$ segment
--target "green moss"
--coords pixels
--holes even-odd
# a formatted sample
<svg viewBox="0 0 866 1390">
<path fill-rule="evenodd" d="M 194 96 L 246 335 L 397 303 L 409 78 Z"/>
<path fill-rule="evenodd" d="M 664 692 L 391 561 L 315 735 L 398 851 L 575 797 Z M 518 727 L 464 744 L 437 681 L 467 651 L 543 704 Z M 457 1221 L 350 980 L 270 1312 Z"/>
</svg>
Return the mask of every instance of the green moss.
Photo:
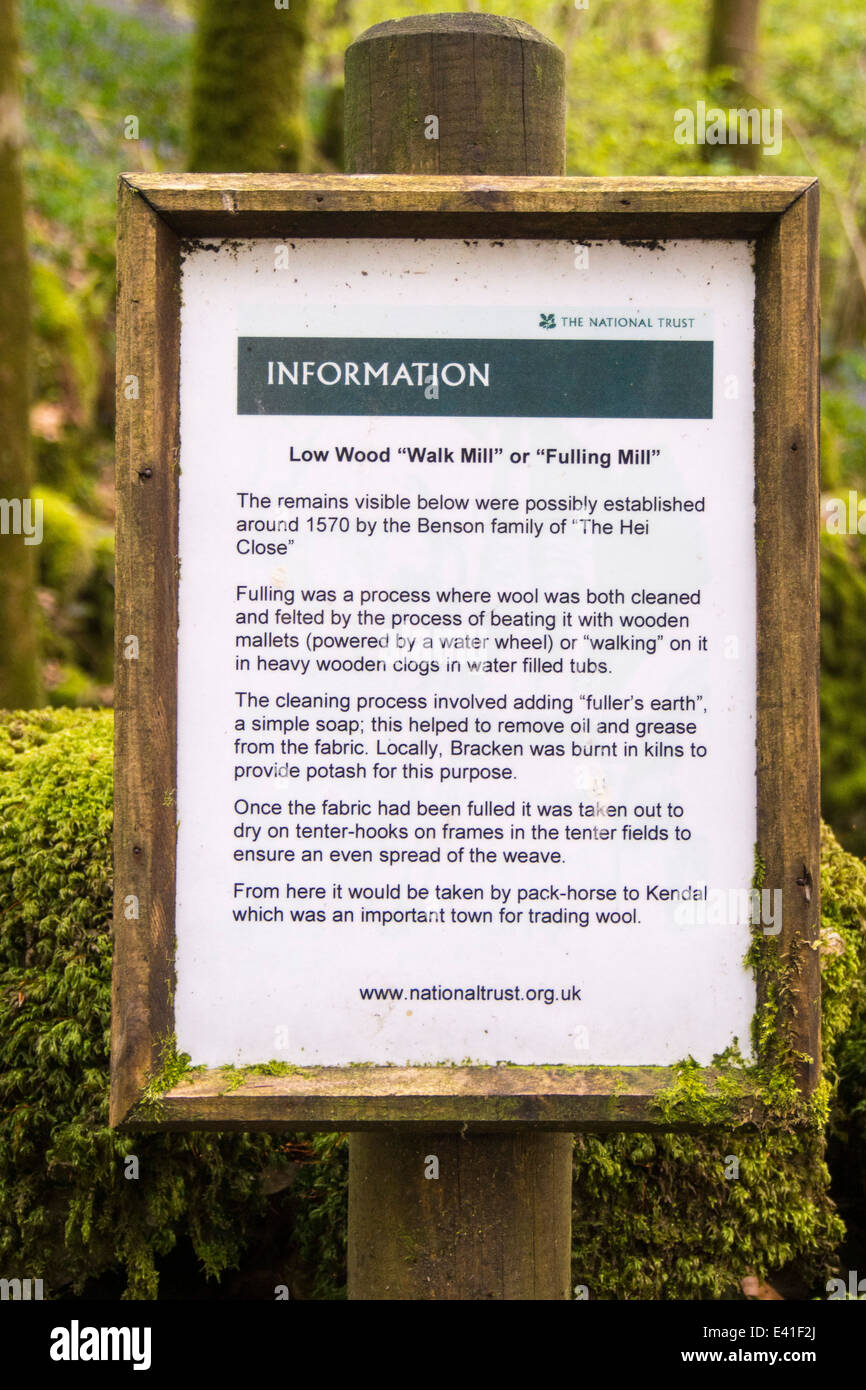
<svg viewBox="0 0 866 1390">
<path fill-rule="evenodd" d="M 181 1241 L 190 1241 L 205 1274 L 215 1278 L 238 1261 L 262 1211 L 261 1178 L 275 1145 L 267 1135 L 120 1135 L 108 1126 L 111 936 L 112 715 L 105 711 L 42 710 L 0 715 L 0 1267 L 6 1277 L 43 1277 L 48 1295 L 81 1290 L 88 1279 L 119 1270 L 125 1274 L 128 1297 L 151 1298 L 157 1295 L 160 1262 Z M 169 1049 L 153 1090 L 177 1077 L 180 1060 Z M 126 1180 L 123 1160 L 133 1152 L 139 1159 L 139 1179 Z"/>
<path fill-rule="evenodd" d="M 264 1063 L 252 1064 L 237 1068 L 232 1064 L 225 1064 L 217 1069 L 224 1075 L 225 1083 L 222 1094 L 234 1092 L 246 1083 L 251 1078 L 258 1075 L 275 1076 L 295 1075 L 306 1076 L 310 1073 L 298 1066 L 281 1061 L 271 1060 Z"/>
<path fill-rule="evenodd" d="M 727 1299 L 741 1297 L 740 1280 L 749 1269 L 763 1277 L 792 1264 L 807 1287 L 822 1279 L 833 1267 L 842 1228 L 827 1195 L 828 1179 L 820 1136 L 781 1135 L 763 1136 L 742 1132 L 732 1135 L 648 1135 L 580 1136 L 576 1139 L 573 1262 L 573 1282 L 586 1284 L 593 1299 Z M 738 1159 L 739 1177 L 725 1179 L 727 1157 Z"/>
<path fill-rule="evenodd" d="M 753 850 L 753 858 L 754 862 L 752 886 L 754 889 L 761 890 L 764 884 L 765 878 L 765 863 L 760 852 L 760 847 L 756 841 Z"/>
<path fill-rule="evenodd" d="M 345 1298 L 347 1243 L 349 1146 L 347 1135 L 330 1133 L 310 1136 L 309 1143 L 316 1161 L 302 1166 L 293 1189 L 296 1206 L 294 1232 L 300 1255 L 314 1272 L 310 1293 L 314 1299 L 332 1300 Z"/>
<path fill-rule="evenodd" d="M 769 975 L 770 986 L 760 1005 L 756 1040 L 761 1050 L 759 1066 L 745 1066 L 735 1047 L 715 1059 L 718 1089 L 707 1089 L 692 1058 L 680 1063 L 674 1085 L 658 1100 L 661 1114 L 703 1127 L 698 1135 L 577 1137 L 575 1159 L 574 1281 L 585 1283 L 594 1298 L 713 1299 L 742 1297 L 740 1281 L 747 1270 L 765 1279 L 784 1268 L 806 1288 L 820 1288 L 835 1268 L 843 1228 L 831 1199 L 825 1153 L 825 1124 L 845 1121 L 836 1076 L 846 1045 L 864 1016 L 864 939 L 866 935 L 866 867 L 843 851 L 826 825 L 822 832 L 821 881 L 822 1042 L 824 1078 L 815 1095 L 804 1104 L 793 1082 L 794 1055 L 776 1045 L 775 1024 L 787 998 L 788 973 L 778 955 L 778 938 L 755 934 L 748 957 Z M 770 1113 L 773 1123 L 724 1129 L 722 1106 L 742 1086 L 753 1088 Z M 764 865 L 756 850 L 754 888 L 764 885 Z M 725 1178 L 726 1157 L 737 1157 L 739 1177 Z M 858 1071 L 866 1094 L 866 1048 Z"/>
<path fill-rule="evenodd" d="M 180 1082 L 184 1077 L 204 1071 L 204 1066 L 192 1067 L 190 1054 L 178 1052 L 175 1035 L 171 1034 L 162 1040 L 159 1047 L 160 1067 L 148 1080 L 142 1090 L 141 1096 L 133 1118 L 158 1119 L 162 1112 L 161 1097 Z"/>
<path fill-rule="evenodd" d="M 691 1057 L 677 1064 L 675 1083 L 657 1096 L 653 1102 L 665 1118 L 704 1127 L 724 1125 L 730 1114 L 729 1102 L 750 1095 L 765 1112 L 760 1118 L 761 1126 L 783 1130 L 804 1126 L 822 1130 L 829 1115 L 830 1085 L 824 1078 L 813 1095 L 803 1098 L 797 1081 L 797 1063 L 814 1060 L 794 1051 L 787 1040 L 786 1019 L 793 1005 L 796 977 L 796 964 L 783 959 L 780 947 L 781 936 L 765 934 L 760 921 L 753 926 L 751 942 L 744 963 L 752 969 L 759 984 L 758 1003 L 752 1022 L 752 1048 L 758 1063 L 746 1063 L 736 1044 L 714 1060 L 714 1065 L 721 1069 L 708 1086 L 701 1070 Z M 765 881 L 765 864 L 757 843 L 754 848 L 753 890 L 761 891 Z M 824 827 L 822 854 L 846 859 L 828 828 Z M 845 984 L 850 987 L 853 983 L 849 976 Z"/>
</svg>

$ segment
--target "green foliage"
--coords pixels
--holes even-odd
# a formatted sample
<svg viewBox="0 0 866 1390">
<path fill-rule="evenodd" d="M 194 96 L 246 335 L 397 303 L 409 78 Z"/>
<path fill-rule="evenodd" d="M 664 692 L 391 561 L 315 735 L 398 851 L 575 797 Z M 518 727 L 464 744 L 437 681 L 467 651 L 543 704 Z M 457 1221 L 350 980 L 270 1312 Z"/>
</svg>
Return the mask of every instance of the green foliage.
<svg viewBox="0 0 866 1390">
<path fill-rule="evenodd" d="M 25 169 L 31 198 L 41 218 L 62 233 L 60 246 L 46 236 L 46 226 L 36 229 L 38 246 L 67 266 L 101 266 L 110 271 L 113 251 L 113 207 L 117 171 L 153 167 L 171 161 L 183 146 L 184 60 L 189 51 L 189 32 L 87 0 L 21 0 L 23 44 L 28 60 L 25 90 L 28 126 L 32 136 L 25 149 Z M 125 138 L 125 119 L 129 114 L 139 118 L 139 140 Z M 102 294 L 110 289 L 110 280 L 100 286 Z"/>
<path fill-rule="evenodd" d="M 832 1271 L 842 1227 L 827 1194 L 829 1183 L 820 1136 L 746 1134 L 745 1130 L 733 1135 L 699 1136 L 580 1136 L 576 1138 L 573 1279 L 588 1286 L 591 1299 L 728 1299 L 740 1296 L 740 1281 L 749 1271 L 764 1277 L 792 1263 L 808 1287 Z M 727 1157 L 739 1160 L 739 1177 L 725 1179 Z"/>
<path fill-rule="evenodd" d="M 36 400 L 62 399 L 71 418 L 80 424 L 92 416 L 98 385 L 96 361 L 82 298 L 71 295 L 59 272 L 49 264 L 38 261 L 33 265 L 34 333 L 39 350 L 36 357 L 33 387 Z"/>
<path fill-rule="evenodd" d="M 837 1111 L 834 1117 L 833 1136 L 848 1152 L 850 1165 L 856 1173 L 861 1195 L 866 1197 L 866 1011 L 860 1011 L 849 1033 L 844 1038 L 838 1051 L 839 1090 Z"/>
<path fill-rule="evenodd" d="M 821 701 L 822 792 L 825 816 L 829 817 L 848 848 L 858 852 L 866 851 L 866 763 L 860 753 L 866 744 L 866 704 L 858 693 L 863 671 L 862 655 L 866 638 L 866 554 L 860 537 L 824 536 L 822 540 L 821 589 L 822 610 L 825 616 L 821 631 L 822 672 Z"/>
<path fill-rule="evenodd" d="M 32 261 L 33 309 L 32 398 L 35 404 L 31 417 L 35 470 L 37 478 L 64 492 L 78 505 L 92 506 L 94 477 L 101 459 L 95 440 L 97 411 L 104 377 L 99 328 L 89 294 L 71 290 L 61 269 L 38 257 Z"/>
<path fill-rule="evenodd" d="M 7 1277 L 43 1277 L 50 1295 L 82 1287 L 86 1279 L 119 1267 L 127 1274 L 127 1298 L 156 1297 L 159 1261 L 183 1238 L 189 1238 L 204 1273 L 213 1278 L 238 1262 L 247 1231 L 263 1207 L 259 1178 L 274 1144 L 267 1136 L 187 1135 L 121 1136 L 107 1127 L 107 1101 L 110 989 L 112 718 L 108 712 L 38 711 L 0 717 L 0 1239 L 0 1263 Z M 139 1157 L 139 1178 L 124 1177 L 126 1155 Z"/>
<path fill-rule="evenodd" d="M 57 705 L 103 704 L 109 692 L 99 687 L 94 680 L 110 682 L 112 673 L 111 651 L 113 639 L 113 538 L 104 527 L 55 490 L 40 486 L 33 491 L 34 499 L 42 503 L 43 539 L 38 549 L 40 594 L 44 628 L 42 646 L 47 662 L 44 672 L 50 703 Z"/>
<path fill-rule="evenodd" d="M 42 503 L 43 537 L 38 553 L 40 570 L 39 577 L 40 584 L 55 591 L 61 603 L 68 601 L 84 582 L 89 570 L 88 540 L 86 523 L 77 508 L 61 495 L 48 488 L 41 487 L 34 490 L 33 497 Z"/>
<path fill-rule="evenodd" d="M 853 1023 L 861 1029 L 866 1019 L 866 936 L 863 931 L 866 920 L 866 865 L 859 859 L 845 852 L 826 826 L 822 837 L 821 860 L 822 904 L 821 921 L 822 1031 L 824 1073 L 835 1081 L 837 1063 L 846 1046 L 846 1036 Z M 861 1075 L 866 1086 L 866 1067 Z"/>
<path fill-rule="evenodd" d="M 866 746 L 866 699 L 863 692 L 864 672 L 863 652 L 866 645 L 866 534 L 835 535 L 825 532 L 822 537 L 821 595 L 821 718 L 823 811 L 847 849 L 866 856 L 866 760 L 861 753 Z M 866 490 L 866 354 L 849 354 L 834 364 L 833 382 L 824 384 L 822 417 L 822 470 L 824 495 L 848 502 L 849 489 L 855 491 L 854 513 Z M 866 518 L 859 522 L 866 529 Z"/>
<path fill-rule="evenodd" d="M 76 627 L 76 643 L 83 662 L 96 679 L 107 684 L 111 682 L 113 671 L 114 593 L 114 535 L 97 531 L 91 549 L 89 574 L 78 596 L 78 619 Z"/>
<path fill-rule="evenodd" d="M 87 708 L 105 703 L 100 697 L 101 692 L 94 685 L 91 677 L 73 663 L 48 661 L 45 667 L 45 673 L 50 682 L 48 697 L 53 707 Z"/>
<path fill-rule="evenodd" d="M 822 952 L 824 980 L 833 979 L 834 990 L 829 1009 L 825 1007 L 825 1030 L 832 1035 L 828 1040 L 839 1082 L 831 1119 L 831 1132 L 858 1178 L 861 1191 L 866 1197 L 866 944 L 855 935 L 855 918 L 866 916 L 866 869 L 861 862 L 841 853 L 827 855 L 823 874 L 833 882 L 834 899 L 824 917 Z"/>
<path fill-rule="evenodd" d="M 21 0 L 22 35 L 25 54 L 25 179 L 31 211 L 30 238 L 35 272 L 35 402 L 62 402 L 68 410 L 70 430 L 110 435 L 113 386 L 114 214 L 117 172 L 180 166 L 189 32 L 150 17 L 138 17 L 86 0 Z M 85 469 L 99 461 L 91 439 L 79 465 Z M 139 139 L 125 139 L 127 115 L 138 119 Z M 41 466 L 59 467 L 43 444 L 38 452 Z"/>
<path fill-rule="evenodd" d="M 112 673 L 111 586 L 107 574 L 104 532 L 113 520 L 114 267 L 115 199 L 117 171 L 181 167 L 190 29 L 151 8 L 137 16 L 88 0 L 20 0 L 24 69 L 26 135 L 23 155 L 29 210 L 29 232 L 33 288 L 32 424 L 35 476 L 80 509 L 83 521 L 97 525 L 88 580 L 69 602 L 51 589 L 43 605 L 44 679 L 53 703 L 104 702 Z M 125 139 L 127 115 L 138 119 L 139 139 Z"/>
<path fill-rule="evenodd" d="M 345 1298 L 348 1206 L 348 1137 L 337 1133 L 309 1136 L 315 1162 L 302 1166 L 293 1188 L 296 1214 L 293 1233 L 297 1242 L 299 1255 L 314 1273 L 310 1294 L 313 1299 L 331 1300 Z"/>
</svg>

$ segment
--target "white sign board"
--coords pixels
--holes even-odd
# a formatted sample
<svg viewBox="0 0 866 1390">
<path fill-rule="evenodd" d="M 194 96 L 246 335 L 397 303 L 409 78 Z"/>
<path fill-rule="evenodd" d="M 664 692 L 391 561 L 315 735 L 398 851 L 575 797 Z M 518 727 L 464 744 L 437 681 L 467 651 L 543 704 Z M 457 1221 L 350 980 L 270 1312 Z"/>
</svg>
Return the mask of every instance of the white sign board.
<svg viewBox="0 0 866 1390">
<path fill-rule="evenodd" d="M 747 1057 L 756 986 L 742 962 L 749 943 L 756 817 L 753 376 L 754 273 L 748 244 L 720 241 L 579 245 L 571 241 L 319 240 L 194 243 L 182 268 L 176 1026 L 178 1047 L 205 1065 L 283 1060 L 303 1064 L 669 1064 L 689 1054 L 705 1065 L 735 1040 Z"/>
</svg>

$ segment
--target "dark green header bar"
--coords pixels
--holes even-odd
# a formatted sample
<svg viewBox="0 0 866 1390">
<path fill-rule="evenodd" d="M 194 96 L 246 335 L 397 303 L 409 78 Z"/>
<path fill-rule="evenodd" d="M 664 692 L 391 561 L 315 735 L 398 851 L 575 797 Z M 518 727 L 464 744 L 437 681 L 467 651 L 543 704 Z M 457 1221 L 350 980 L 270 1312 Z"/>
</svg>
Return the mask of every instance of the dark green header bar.
<svg viewBox="0 0 866 1390">
<path fill-rule="evenodd" d="M 713 411 L 713 345 L 711 341 L 614 340 L 301 338 L 242 337 L 238 339 L 238 415 L 423 416 L 453 417 L 711 419 Z"/>
</svg>

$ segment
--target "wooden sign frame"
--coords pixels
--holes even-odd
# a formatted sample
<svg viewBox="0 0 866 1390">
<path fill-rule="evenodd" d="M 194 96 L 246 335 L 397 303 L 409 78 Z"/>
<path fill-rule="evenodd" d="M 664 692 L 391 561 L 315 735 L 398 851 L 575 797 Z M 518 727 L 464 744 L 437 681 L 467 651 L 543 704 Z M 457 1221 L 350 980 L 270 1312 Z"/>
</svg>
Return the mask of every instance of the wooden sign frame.
<svg viewBox="0 0 866 1390">
<path fill-rule="evenodd" d="M 675 1129 L 773 1119 L 766 1080 L 783 1075 L 805 1103 L 819 1080 L 820 1023 L 819 926 L 818 547 L 818 188 L 815 180 L 795 178 L 615 179 L 483 177 L 228 175 L 122 175 L 119 181 L 115 841 L 115 945 L 112 1012 L 111 1122 L 128 1129 L 367 1129 L 392 1123 L 405 1129 Z M 753 241 L 756 271 L 755 359 L 758 849 L 765 885 L 784 891 L 783 932 L 755 941 L 760 1033 L 757 1067 L 690 1068 L 685 1089 L 680 1069 L 667 1067 L 363 1066 L 179 1073 L 173 1055 L 176 784 L 180 261 L 184 242 L 201 237 L 284 238 L 309 236 L 616 239 L 729 238 Z M 701 1105 L 678 1102 L 685 1091 L 704 1097 Z"/>
</svg>

